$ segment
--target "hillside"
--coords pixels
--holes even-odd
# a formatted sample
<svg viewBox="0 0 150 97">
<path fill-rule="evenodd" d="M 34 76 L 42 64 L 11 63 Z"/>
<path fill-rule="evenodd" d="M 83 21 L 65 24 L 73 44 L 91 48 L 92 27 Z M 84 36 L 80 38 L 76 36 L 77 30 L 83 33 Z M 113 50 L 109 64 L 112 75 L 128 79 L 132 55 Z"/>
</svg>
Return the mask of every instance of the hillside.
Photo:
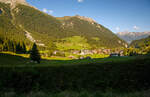
<svg viewBox="0 0 150 97">
<path fill-rule="evenodd" d="M 0 37 L 4 36 L 4 37 L 8 36 L 6 37 L 9 38 L 13 40 L 13 39 L 18 40 L 25 40 L 26 39 L 25 34 L 25 33 L 22 29 L 18 28 L 18 26 L 13 24 L 12 19 L 13 18 L 11 13 L 10 6 L 6 4 L 0 3 L 0 11 L 1 9 L 0 16 Z"/>
<path fill-rule="evenodd" d="M 130 43 L 135 40 L 137 40 L 148 37 L 150 34 L 150 32 L 121 32 L 117 33 L 117 36 L 129 43 Z"/>
<path fill-rule="evenodd" d="M 19 0 L 14 0 L 12 1 L 17 1 L 14 3 L 11 2 L 11 6 L 6 2 L 4 3 L 0 1 L 0 31 L 1 37 L 7 38 L 13 40 L 21 41 L 25 41 L 27 44 L 31 44 L 31 42 L 36 42 L 38 45 L 47 47 L 52 42 L 56 44 L 57 48 L 61 49 L 67 46 L 71 48 L 67 48 L 69 49 L 83 49 L 100 48 L 104 48 L 102 47 L 108 48 L 112 48 L 123 47 L 127 46 L 126 42 L 122 40 L 119 38 L 108 29 L 99 24 L 93 20 L 85 17 L 80 16 L 64 17 L 60 18 L 54 17 L 40 11 L 24 2 L 26 0 L 22 0 L 22 2 L 17 2 Z M 73 37 L 78 37 L 79 41 L 76 41 L 76 38 Z M 83 40 L 85 40 L 83 42 L 79 42 Z M 14 6 L 12 8 L 12 5 L 16 5 Z M 73 45 L 76 44 L 76 46 Z"/>
<path fill-rule="evenodd" d="M 138 40 L 133 41 L 130 46 L 138 48 L 147 47 L 149 47 L 150 45 L 150 35 L 149 37 Z"/>
<path fill-rule="evenodd" d="M 96 47 L 96 46 L 101 47 L 112 47 L 125 46 L 126 44 L 125 42 L 121 40 L 114 34 L 108 29 L 99 24 L 92 19 L 90 18 L 77 15 L 76 16 L 68 17 L 56 18 L 58 19 L 62 22 L 62 26 L 65 31 L 69 31 L 73 35 L 75 35 L 83 37 L 88 40 L 87 43 Z"/>
</svg>

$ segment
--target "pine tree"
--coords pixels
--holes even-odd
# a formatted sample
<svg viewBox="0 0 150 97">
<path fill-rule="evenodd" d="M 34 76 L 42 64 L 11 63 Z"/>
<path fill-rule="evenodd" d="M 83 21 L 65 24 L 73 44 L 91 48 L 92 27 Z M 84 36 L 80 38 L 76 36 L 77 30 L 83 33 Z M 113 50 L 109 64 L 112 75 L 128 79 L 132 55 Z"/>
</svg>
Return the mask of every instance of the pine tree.
<svg viewBox="0 0 150 97">
<path fill-rule="evenodd" d="M 8 43 L 6 41 L 3 45 L 3 51 L 8 51 L 9 49 Z"/>
<path fill-rule="evenodd" d="M 16 53 L 22 53 L 22 47 L 20 42 L 16 44 Z"/>
<path fill-rule="evenodd" d="M 26 53 L 26 46 L 24 42 L 23 41 L 22 48 L 22 52 L 25 53 Z"/>
<path fill-rule="evenodd" d="M 38 51 L 36 43 L 34 43 L 32 48 L 30 52 L 30 56 L 31 60 L 35 61 L 39 63 L 40 63 L 41 58 L 40 55 L 39 51 Z"/>
<path fill-rule="evenodd" d="M 8 51 L 14 52 L 14 45 L 13 41 L 9 40 L 8 43 L 9 48 Z"/>
</svg>

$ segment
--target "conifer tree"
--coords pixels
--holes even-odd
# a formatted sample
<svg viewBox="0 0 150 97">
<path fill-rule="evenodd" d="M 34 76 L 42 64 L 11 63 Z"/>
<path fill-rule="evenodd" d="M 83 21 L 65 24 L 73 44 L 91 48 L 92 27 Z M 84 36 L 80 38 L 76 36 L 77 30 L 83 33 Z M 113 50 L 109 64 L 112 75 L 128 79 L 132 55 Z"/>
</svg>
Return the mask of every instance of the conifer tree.
<svg viewBox="0 0 150 97">
<path fill-rule="evenodd" d="M 30 56 L 31 60 L 35 61 L 39 63 L 40 63 L 41 57 L 39 51 L 38 51 L 36 43 L 34 43 L 30 52 Z"/>
<path fill-rule="evenodd" d="M 8 51 L 9 49 L 8 43 L 6 41 L 3 45 L 3 51 Z"/>
<path fill-rule="evenodd" d="M 23 47 L 22 47 L 20 42 L 16 44 L 16 53 L 23 53 Z"/>
<path fill-rule="evenodd" d="M 8 51 L 14 52 L 14 45 L 13 41 L 9 40 L 8 43 L 8 47 L 9 47 Z"/>
<path fill-rule="evenodd" d="M 25 53 L 26 53 L 26 46 L 24 42 L 23 41 L 22 48 L 22 52 Z"/>
</svg>

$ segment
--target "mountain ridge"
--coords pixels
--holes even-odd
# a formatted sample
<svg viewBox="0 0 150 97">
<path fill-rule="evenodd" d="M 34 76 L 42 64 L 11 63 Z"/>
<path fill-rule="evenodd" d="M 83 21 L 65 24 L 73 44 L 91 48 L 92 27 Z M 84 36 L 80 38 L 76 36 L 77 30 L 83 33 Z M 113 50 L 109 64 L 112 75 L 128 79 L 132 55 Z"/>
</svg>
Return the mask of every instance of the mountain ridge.
<svg viewBox="0 0 150 97">
<path fill-rule="evenodd" d="M 150 32 L 146 31 L 148 32 L 118 32 L 116 35 L 130 44 L 132 41 L 137 40 L 148 37 L 150 34 Z"/>
<path fill-rule="evenodd" d="M 93 19 L 77 15 L 77 16 L 66 17 L 58 18 L 47 14 L 34 8 L 31 6 L 27 6 L 23 4 L 19 4 L 19 2 L 13 9 L 9 8 L 10 7 L 8 4 L 0 3 L 0 9 L 3 9 L 3 11 L 0 15 L 0 21 L 3 21 L 3 24 L 0 24 L 0 33 L 2 33 L 4 37 L 5 36 L 14 37 L 15 40 L 15 36 L 22 38 L 21 40 L 27 40 L 32 42 L 36 41 L 35 42 L 39 44 L 48 46 L 50 42 L 55 42 L 57 45 L 58 43 L 65 44 L 72 44 L 69 42 L 67 42 L 71 39 L 73 39 L 70 41 L 75 41 L 76 37 L 73 36 L 78 36 L 78 39 L 86 40 L 85 46 L 87 44 L 91 46 L 92 48 L 95 47 L 105 47 L 109 48 L 124 47 L 128 44 L 119 38 L 113 33 L 110 30 L 99 24 L 95 21 Z M 12 27 L 10 28 L 10 26 L 6 25 L 6 23 L 12 24 Z M 84 49 L 84 43 L 79 45 L 79 46 L 83 46 L 82 48 Z M 21 35 L 17 36 L 18 35 L 17 29 Z M 9 28 L 7 32 L 6 33 L 6 28 Z M 14 32 L 12 28 L 16 29 Z M 9 22 L 5 21 L 8 20 Z M 65 40 L 68 39 L 70 39 L 69 40 Z"/>
<path fill-rule="evenodd" d="M 0 0 L 0 2 L 8 4 L 10 4 L 10 5 L 12 9 L 15 8 L 17 4 L 29 5 L 28 6 L 30 5 L 25 1 L 27 0 Z"/>
</svg>

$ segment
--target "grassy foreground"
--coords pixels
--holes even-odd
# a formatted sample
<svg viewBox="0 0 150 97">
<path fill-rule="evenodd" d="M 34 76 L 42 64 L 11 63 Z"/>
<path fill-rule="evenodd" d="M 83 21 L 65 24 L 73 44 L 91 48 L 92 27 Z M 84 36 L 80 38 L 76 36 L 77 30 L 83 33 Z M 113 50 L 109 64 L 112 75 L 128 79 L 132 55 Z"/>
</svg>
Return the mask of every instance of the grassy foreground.
<svg viewBox="0 0 150 97">
<path fill-rule="evenodd" d="M 99 91 L 92 93 L 85 91 L 79 92 L 67 91 L 56 93 L 45 93 L 40 91 L 38 92 L 32 92 L 25 94 L 26 93 L 22 94 L 17 94 L 14 92 L 2 93 L 1 92 L 0 97 L 149 97 L 150 95 L 150 91 L 139 92 L 129 93 L 114 93 L 110 91 L 106 92 L 101 92 Z"/>
<path fill-rule="evenodd" d="M 41 64 L 32 63 L 28 58 L 26 58 L 14 55 L 4 54 L 0 54 L 0 97 L 149 97 L 149 92 L 145 91 L 150 89 L 150 56 L 124 57 L 119 57 L 99 59 L 71 60 L 42 60 Z"/>
</svg>

